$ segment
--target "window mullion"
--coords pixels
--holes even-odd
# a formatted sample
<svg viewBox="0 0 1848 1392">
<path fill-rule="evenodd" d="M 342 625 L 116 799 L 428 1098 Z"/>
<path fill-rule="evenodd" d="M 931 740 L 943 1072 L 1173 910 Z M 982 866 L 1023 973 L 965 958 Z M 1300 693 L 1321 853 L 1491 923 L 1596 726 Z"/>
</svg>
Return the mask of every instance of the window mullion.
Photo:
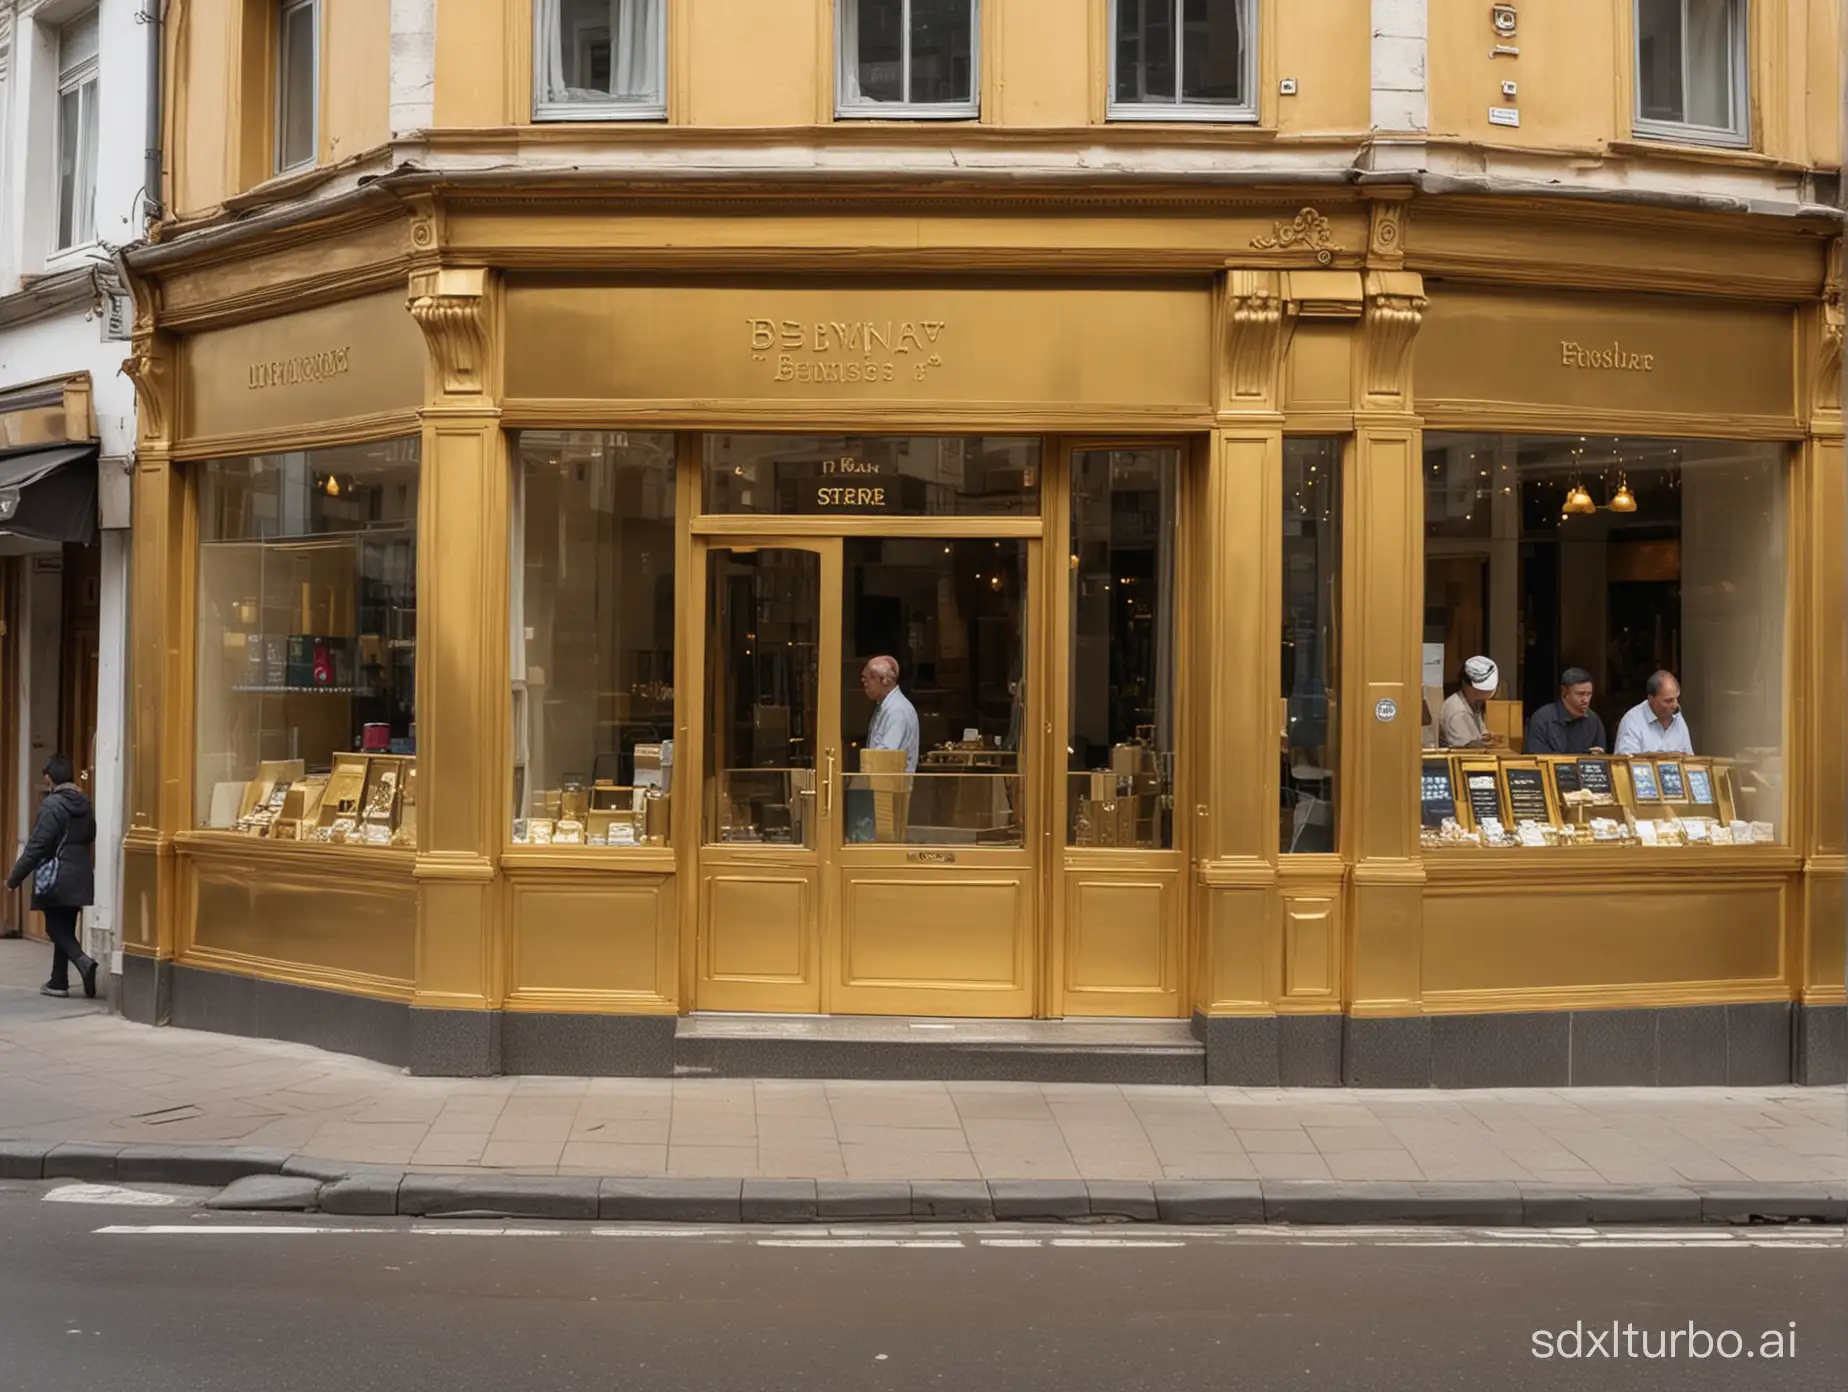
<svg viewBox="0 0 1848 1392">
<path fill-rule="evenodd" d="M 1173 31 L 1174 90 L 1172 100 L 1177 107 L 1185 104 L 1183 53 L 1184 14 L 1185 9 L 1184 0 L 1171 0 L 1171 20 Z"/>
<path fill-rule="evenodd" d="M 901 73 L 902 101 L 908 106 L 912 100 L 912 43 L 911 20 L 911 0 L 901 0 Z"/>
</svg>

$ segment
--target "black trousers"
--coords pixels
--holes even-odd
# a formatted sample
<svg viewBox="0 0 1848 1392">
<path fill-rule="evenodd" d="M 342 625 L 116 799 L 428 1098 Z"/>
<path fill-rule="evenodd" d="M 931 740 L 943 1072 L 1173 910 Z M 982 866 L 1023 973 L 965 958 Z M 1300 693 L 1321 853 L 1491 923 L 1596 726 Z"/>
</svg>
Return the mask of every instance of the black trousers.
<svg viewBox="0 0 1848 1392">
<path fill-rule="evenodd" d="M 78 920 L 81 910 L 75 907 L 47 907 L 40 911 L 44 916 L 47 934 L 53 945 L 53 957 L 49 984 L 55 987 L 69 988 L 69 965 L 76 964 L 80 966 L 90 960 L 83 950 L 77 931 Z"/>
</svg>

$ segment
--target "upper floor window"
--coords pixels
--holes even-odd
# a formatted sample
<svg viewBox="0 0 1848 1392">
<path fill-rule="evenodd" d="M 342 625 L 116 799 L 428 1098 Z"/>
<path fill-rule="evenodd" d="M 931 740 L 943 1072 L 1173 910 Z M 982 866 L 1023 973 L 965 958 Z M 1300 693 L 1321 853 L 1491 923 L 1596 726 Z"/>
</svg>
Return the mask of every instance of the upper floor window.
<svg viewBox="0 0 1848 1392">
<path fill-rule="evenodd" d="M 537 0 L 535 50 L 536 59 L 534 116 L 536 120 L 659 119 L 665 117 L 665 0 Z"/>
<path fill-rule="evenodd" d="M 57 202 L 56 249 L 61 250 L 93 242 L 97 149 L 98 14 L 93 10 L 60 29 L 58 39 Z"/>
<path fill-rule="evenodd" d="M 317 157 L 317 127 L 319 0 L 281 0 L 278 13 L 276 92 L 276 163 L 279 173 L 314 163 Z"/>
<path fill-rule="evenodd" d="M 1744 145 L 1748 139 L 1746 0 L 1635 0 L 1636 56 L 1636 133 L 1641 136 L 1711 144 Z"/>
<path fill-rule="evenodd" d="M 1121 120 L 1255 120 L 1255 0 L 1112 0 L 1111 78 L 1109 117 Z"/>
<path fill-rule="evenodd" d="M 977 62 L 979 0 L 838 0 L 838 73 L 837 114 L 848 117 L 971 118 L 980 113 L 975 81 Z"/>
</svg>

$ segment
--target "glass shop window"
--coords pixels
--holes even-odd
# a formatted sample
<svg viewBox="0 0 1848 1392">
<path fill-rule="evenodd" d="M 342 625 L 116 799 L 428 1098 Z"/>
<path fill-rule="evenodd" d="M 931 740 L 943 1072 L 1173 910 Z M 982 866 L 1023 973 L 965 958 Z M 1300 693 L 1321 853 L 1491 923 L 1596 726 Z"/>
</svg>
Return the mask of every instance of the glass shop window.
<svg viewBox="0 0 1848 1392">
<path fill-rule="evenodd" d="M 1038 516 L 1041 439 L 1026 437 L 709 435 L 703 437 L 703 507 L 708 514 L 767 514 L 849 517 L 906 516 Z"/>
<path fill-rule="evenodd" d="M 416 582 L 419 440 L 408 438 L 370 444 L 209 462 L 198 466 L 195 824 L 257 837 L 413 848 L 417 845 L 415 740 Z"/>
<path fill-rule="evenodd" d="M 842 117 L 971 118 L 978 114 L 979 102 L 975 82 L 979 28 L 978 0 L 837 0 L 839 65 L 836 113 Z"/>
<path fill-rule="evenodd" d="M 665 0 L 537 0 L 535 11 L 534 119 L 542 121 L 657 120 L 665 118 Z"/>
<path fill-rule="evenodd" d="M 1110 101 L 1108 115 L 1112 120 L 1256 120 L 1255 91 L 1255 0 L 1112 0 Z"/>
<path fill-rule="evenodd" d="M 513 843 L 559 846 L 666 845 L 673 783 L 675 587 L 675 437 L 670 434 L 524 430 L 514 440 L 512 611 Z"/>
<path fill-rule="evenodd" d="M 277 15 L 276 70 L 276 171 L 284 172 L 314 163 L 317 156 L 320 0 L 283 0 Z"/>
<path fill-rule="evenodd" d="M 1427 434 L 1424 439 L 1426 530 L 1424 647 L 1425 827 L 1427 841 L 1527 845 L 1607 843 L 1679 847 L 1771 843 L 1785 837 L 1783 749 L 1787 540 L 1786 451 L 1781 444 L 1572 435 Z"/>
<path fill-rule="evenodd" d="M 1338 618 L 1340 612 L 1342 441 L 1331 438 L 1286 438 L 1284 452 L 1282 578 L 1282 717 L 1280 847 L 1285 853 L 1334 852 L 1337 848 L 1337 792 L 1339 779 Z"/>
<path fill-rule="evenodd" d="M 1178 499 L 1182 452 L 1176 447 L 1083 450 L 1073 453 L 1069 572 L 1071 621 L 1069 670 L 1068 841 L 1072 846 L 1165 849 L 1173 847 L 1173 775 L 1177 711 L 1175 679 Z"/>
</svg>

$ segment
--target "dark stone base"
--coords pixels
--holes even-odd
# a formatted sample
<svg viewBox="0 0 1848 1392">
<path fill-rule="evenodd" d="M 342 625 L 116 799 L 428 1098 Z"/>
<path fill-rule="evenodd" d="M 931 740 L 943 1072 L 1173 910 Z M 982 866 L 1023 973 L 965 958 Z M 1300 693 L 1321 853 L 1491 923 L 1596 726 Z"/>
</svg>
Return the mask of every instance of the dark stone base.
<svg viewBox="0 0 1848 1392">
<path fill-rule="evenodd" d="M 492 1076 L 502 1073 L 502 1016 L 500 1011 L 409 1008 L 409 1071 L 416 1075 L 446 1077 Z"/>
<path fill-rule="evenodd" d="M 169 960 L 125 952 L 122 957 L 123 969 L 114 994 L 120 1013 L 129 1020 L 146 1025 L 165 1025 L 171 1023 L 171 993 L 173 965 Z"/>
<path fill-rule="evenodd" d="M 138 1022 L 293 1041 L 403 1067 L 429 1077 L 519 1074 L 984 1080 L 1274 1087 L 1763 1086 L 1848 1082 L 1848 1006 L 1795 1007 L 1785 1002 L 1649 1009 L 1359 1018 L 1332 1015 L 1237 1018 L 1193 1017 L 1196 1043 L 1129 1044 L 913 1041 L 686 1034 L 673 1016 L 437 1010 L 125 955 L 119 995 L 121 1014 Z"/>
<path fill-rule="evenodd" d="M 501 1071 L 510 1074 L 540 1074 L 582 1076 L 672 1076 L 675 1070 L 675 1040 L 677 1017 L 667 1015 L 538 1014 L 512 1011 L 504 1013 L 501 1028 Z"/>
<path fill-rule="evenodd" d="M 176 964 L 171 967 L 171 1023 L 179 1027 L 244 1036 L 286 1040 L 402 1066 L 410 1058 L 410 1034 L 407 1007 L 399 1003 Z"/>
<path fill-rule="evenodd" d="M 1208 1017 L 1197 1014 L 1193 1017 L 1193 1033 L 1205 1047 L 1206 1082 L 1211 1085 L 1258 1087 L 1302 1087 L 1339 1086 L 1342 1082 L 1342 1015 L 1290 1015 L 1271 1017 Z"/>
<path fill-rule="evenodd" d="M 1342 1076 L 1352 1086 L 1473 1088 L 1595 1086 L 1769 1086 L 1808 1081 L 1793 1051 L 1793 1007 L 1784 1002 L 1719 1006 L 1455 1015 L 1394 1019 L 1348 1019 Z M 1831 1024 L 1817 1021 L 1814 1054 L 1818 1071 L 1829 1067 Z M 1840 1070 L 1843 1055 L 1841 1025 L 1834 1025 L 1833 1059 Z"/>
<path fill-rule="evenodd" d="M 1206 1081 L 1205 1050 L 1200 1047 L 1131 1047 L 978 1043 L 700 1037 L 678 1037 L 673 1054 L 675 1072 L 695 1076 L 786 1078 L 1117 1083 L 1197 1086 Z"/>
<path fill-rule="evenodd" d="M 1794 1081 L 1807 1086 L 1836 1085 L 1848 1082 L 1848 1006 L 1799 1006 L 1795 1008 L 1794 1030 L 1796 1050 Z"/>
</svg>

